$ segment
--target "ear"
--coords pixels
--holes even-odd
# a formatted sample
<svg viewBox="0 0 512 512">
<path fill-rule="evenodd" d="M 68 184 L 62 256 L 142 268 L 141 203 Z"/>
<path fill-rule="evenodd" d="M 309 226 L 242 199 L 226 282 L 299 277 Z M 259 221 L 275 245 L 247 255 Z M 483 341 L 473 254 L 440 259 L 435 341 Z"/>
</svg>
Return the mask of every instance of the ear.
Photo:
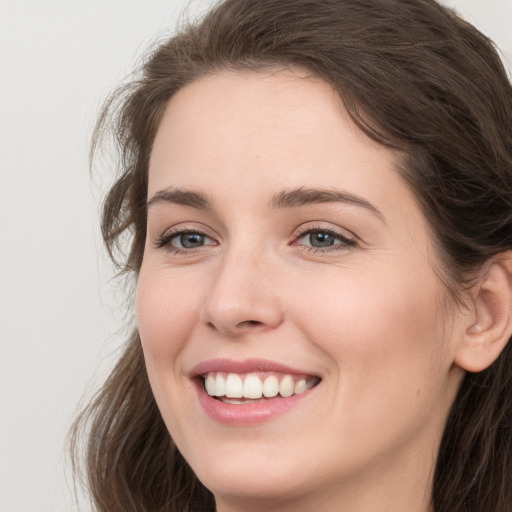
<svg viewBox="0 0 512 512">
<path fill-rule="evenodd" d="M 507 251 L 496 256 L 489 261 L 490 265 L 474 288 L 472 310 L 472 314 L 467 317 L 468 321 L 461 342 L 456 349 L 455 362 L 459 367 L 470 372 L 479 372 L 490 366 L 498 357 L 506 345 L 512 334 L 512 251 Z"/>
</svg>

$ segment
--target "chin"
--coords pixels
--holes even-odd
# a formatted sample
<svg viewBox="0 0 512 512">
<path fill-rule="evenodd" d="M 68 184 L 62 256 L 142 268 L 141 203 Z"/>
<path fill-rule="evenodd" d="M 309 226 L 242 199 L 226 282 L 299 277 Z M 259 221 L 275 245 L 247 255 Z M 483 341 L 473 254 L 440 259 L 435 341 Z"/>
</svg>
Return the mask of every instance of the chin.
<svg viewBox="0 0 512 512">
<path fill-rule="evenodd" d="M 300 479 L 302 463 L 293 462 L 283 457 L 279 457 L 279 460 L 275 460 L 260 451 L 259 453 L 251 453 L 246 451 L 238 456 L 220 457 L 216 456 L 210 457 L 202 456 L 197 464 L 191 463 L 192 468 L 201 482 L 216 496 L 228 496 L 241 499 L 263 501 L 268 500 L 275 501 L 285 500 L 289 497 L 305 491 L 306 482 Z"/>
</svg>

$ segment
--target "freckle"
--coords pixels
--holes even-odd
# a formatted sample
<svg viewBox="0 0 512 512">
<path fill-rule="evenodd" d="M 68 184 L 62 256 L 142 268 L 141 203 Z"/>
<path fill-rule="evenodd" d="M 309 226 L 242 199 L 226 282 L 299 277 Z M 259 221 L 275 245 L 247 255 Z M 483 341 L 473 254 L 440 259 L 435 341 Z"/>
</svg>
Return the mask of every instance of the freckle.
<svg viewBox="0 0 512 512">
<path fill-rule="evenodd" d="M 417 393 L 415 394 L 419 395 L 420 394 L 420 390 L 417 390 Z"/>
</svg>

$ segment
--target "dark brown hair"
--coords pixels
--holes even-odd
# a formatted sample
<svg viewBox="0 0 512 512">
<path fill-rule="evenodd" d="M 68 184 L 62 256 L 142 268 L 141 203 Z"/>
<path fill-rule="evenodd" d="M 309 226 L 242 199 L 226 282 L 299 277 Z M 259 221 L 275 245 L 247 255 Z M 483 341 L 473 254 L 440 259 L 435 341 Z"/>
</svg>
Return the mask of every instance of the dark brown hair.
<svg viewBox="0 0 512 512">
<path fill-rule="evenodd" d="M 512 248 L 512 87 L 492 42 L 449 9 L 429 0 L 226 0 L 209 12 L 200 22 L 183 27 L 177 34 L 156 48 L 144 63 L 140 79 L 117 91 L 108 101 L 99 122 L 97 135 L 110 127 L 121 156 L 119 174 L 104 203 L 102 229 L 107 248 L 122 270 L 136 277 L 141 265 L 146 231 L 146 204 L 148 161 L 163 110 L 171 97 L 181 88 L 206 74 L 227 70 L 263 70 L 271 68 L 297 67 L 328 82 L 338 93 L 355 123 L 370 137 L 403 154 L 401 172 L 413 191 L 433 231 L 439 261 L 437 269 L 456 303 L 488 258 Z M 213 497 L 200 483 L 177 450 L 163 423 L 148 383 L 138 334 L 135 330 L 111 376 L 74 425 L 72 441 L 76 450 L 80 436 L 86 436 L 86 477 L 96 509 L 103 512 L 207 511 L 215 508 Z M 487 371 L 466 375 L 447 422 L 434 475 L 433 505 L 436 512 L 512 512 L 512 346 L 510 342 L 497 360 Z M 128 251 L 123 255 L 118 241 L 130 234 Z"/>
</svg>

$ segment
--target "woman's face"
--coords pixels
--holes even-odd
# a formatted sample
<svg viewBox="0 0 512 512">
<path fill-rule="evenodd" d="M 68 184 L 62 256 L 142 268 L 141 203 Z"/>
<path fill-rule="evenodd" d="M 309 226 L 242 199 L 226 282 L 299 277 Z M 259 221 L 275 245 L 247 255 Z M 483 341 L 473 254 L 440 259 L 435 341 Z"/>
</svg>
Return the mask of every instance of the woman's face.
<svg viewBox="0 0 512 512">
<path fill-rule="evenodd" d="M 285 504 L 295 511 L 323 503 L 327 511 L 340 502 L 364 510 L 414 510 L 428 499 L 430 477 L 442 430 L 463 373 L 452 363 L 460 329 L 456 314 L 446 307 L 446 293 L 432 266 L 434 252 L 429 228 L 410 191 L 397 173 L 398 159 L 393 152 L 366 138 L 348 118 L 337 96 L 326 83 L 290 71 L 277 73 L 228 72 L 205 77 L 179 91 L 168 104 L 155 140 L 149 168 L 148 233 L 137 293 L 138 323 L 151 386 L 171 436 L 201 481 L 215 494 L 219 508 L 238 503 L 249 508 L 250 500 Z"/>
</svg>

